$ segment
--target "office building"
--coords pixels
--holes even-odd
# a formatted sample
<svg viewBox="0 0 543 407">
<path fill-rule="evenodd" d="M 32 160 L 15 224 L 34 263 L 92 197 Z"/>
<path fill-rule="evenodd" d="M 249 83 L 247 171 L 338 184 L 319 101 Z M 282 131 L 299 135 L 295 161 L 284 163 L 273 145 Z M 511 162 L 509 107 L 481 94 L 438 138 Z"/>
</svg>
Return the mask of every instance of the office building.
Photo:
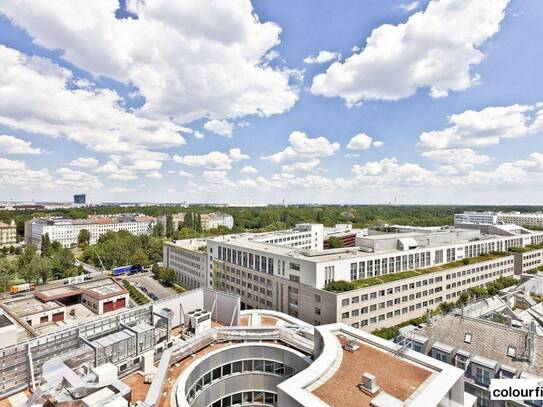
<svg viewBox="0 0 543 407">
<path fill-rule="evenodd" d="M 487 284 L 501 277 L 512 277 L 515 272 L 514 253 L 507 251 L 512 248 L 533 247 L 543 242 L 543 232 L 520 231 L 495 229 L 501 234 L 487 234 L 475 229 L 440 228 L 414 232 L 392 233 L 369 231 L 367 236 L 357 237 L 357 247 L 322 250 L 320 236 L 321 225 L 306 225 L 307 233 L 296 227 L 298 236 L 293 238 L 294 229 L 272 233 L 227 235 L 206 239 L 206 272 L 202 274 L 203 256 L 203 240 L 198 243 L 198 268 L 193 268 L 187 276 L 196 274 L 205 279 L 206 286 L 233 293 L 241 297 L 242 307 L 247 309 L 266 308 L 289 314 L 314 325 L 341 322 L 370 331 L 378 328 L 390 326 L 424 314 L 428 309 L 434 309 L 442 302 L 454 302 L 466 289 Z M 170 266 L 180 273 L 186 272 L 169 261 Z M 174 256 L 164 252 L 165 263 Z M 185 246 L 184 250 L 195 250 Z"/>
<path fill-rule="evenodd" d="M 154 218 L 148 216 L 135 214 L 120 214 L 122 215 L 102 216 L 95 216 L 84 219 L 70 219 L 57 217 L 33 219 L 25 223 L 25 243 L 28 244 L 32 243 L 40 247 L 43 236 L 47 233 L 51 241 L 58 241 L 64 247 L 72 247 L 78 244 L 79 233 L 84 229 L 90 231 L 90 244 L 96 243 L 101 235 L 111 231 L 116 232 L 125 230 L 135 235 L 149 234 L 154 224 Z"/>
<path fill-rule="evenodd" d="M 463 370 L 465 378 L 465 391 L 477 397 L 477 406 L 493 407 L 502 406 L 504 402 L 490 399 L 489 387 L 491 379 L 526 379 L 543 380 L 543 364 L 541 360 L 543 349 L 543 337 L 537 335 L 533 323 L 528 329 L 508 326 L 487 320 L 453 313 L 433 319 L 429 324 L 420 328 L 409 326 L 401 329 L 401 336 L 395 340 L 404 346 Z M 507 406 L 542 406 L 542 400 L 524 401 L 516 400 L 507 402 Z"/>
<path fill-rule="evenodd" d="M 63 403 L 90 407 L 107 406 L 127 407 L 129 403 L 146 406 L 199 407 L 222 407 L 238 405 L 258 405 L 274 407 L 325 406 L 456 406 L 473 407 L 476 401 L 475 397 L 465 392 L 463 370 L 343 324 L 337 324 L 315 327 L 282 313 L 261 310 L 239 311 L 239 298 L 208 289 L 190 291 L 161 301 L 127 310 L 112 317 L 103 316 L 56 334 L 43 335 L 28 342 L 3 348 L 0 357 L 0 396 L 9 396 L 9 401 L 35 405 Z M 16 322 L 6 317 L 6 328 Z M 24 392 L 29 388 L 35 390 L 30 394 Z"/>
<path fill-rule="evenodd" d="M 8 224 L 0 222 L 0 248 L 4 247 L 8 247 L 17 243 L 16 226 L 15 221 L 13 220 Z"/>
<path fill-rule="evenodd" d="M 207 255 L 207 248 L 205 239 L 189 239 L 185 240 L 180 240 L 172 242 L 165 242 L 163 248 L 163 262 L 165 268 L 171 268 L 176 272 L 177 280 L 188 288 L 193 289 L 203 287 L 212 286 L 208 284 Z"/>
<path fill-rule="evenodd" d="M 164 243 L 163 256 L 164 267 L 172 268 L 176 273 L 178 280 L 189 288 L 208 287 L 213 287 L 213 274 L 208 268 L 207 239 L 187 239 Z M 307 224 L 299 224 L 292 229 L 266 233 L 248 233 L 229 235 L 231 239 L 242 239 L 263 243 L 268 243 L 280 246 L 292 247 L 310 250 L 320 250 L 323 245 L 323 225 Z"/>
<path fill-rule="evenodd" d="M 455 214 L 454 219 L 455 225 L 472 223 L 473 224 L 496 224 L 500 223 L 505 224 L 514 224 L 528 228 L 543 229 L 543 212 L 524 213 L 516 211 L 517 212 L 465 212 L 462 214 Z"/>
<path fill-rule="evenodd" d="M 86 203 L 86 195 L 84 194 L 78 194 L 73 196 L 73 200 L 74 204 L 81 205 L 85 205 Z"/>
</svg>

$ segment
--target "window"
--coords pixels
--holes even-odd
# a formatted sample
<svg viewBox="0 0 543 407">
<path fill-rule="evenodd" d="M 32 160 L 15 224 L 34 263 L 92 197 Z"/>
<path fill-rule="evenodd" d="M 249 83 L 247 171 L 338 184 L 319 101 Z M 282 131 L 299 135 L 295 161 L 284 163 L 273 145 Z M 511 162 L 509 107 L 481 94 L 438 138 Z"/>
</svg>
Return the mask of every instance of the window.
<svg viewBox="0 0 543 407">
<path fill-rule="evenodd" d="M 470 344 L 472 339 L 472 335 L 470 333 L 466 333 L 464 337 L 464 341 L 465 343 Z"/>
<path fill-rule="evenodd" d="M 514 358 L 516 357 L 516 347 L 510 346 L 508 346 L 507 355 L 508 356 Z"/>
</svg>

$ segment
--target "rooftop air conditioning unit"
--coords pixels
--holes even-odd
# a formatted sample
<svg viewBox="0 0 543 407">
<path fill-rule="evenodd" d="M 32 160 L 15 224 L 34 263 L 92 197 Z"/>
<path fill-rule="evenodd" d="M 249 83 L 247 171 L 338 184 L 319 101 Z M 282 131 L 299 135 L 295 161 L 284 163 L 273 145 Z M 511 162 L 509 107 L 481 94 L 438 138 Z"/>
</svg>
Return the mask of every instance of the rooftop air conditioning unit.
<svg viewBox="0 0 543 407">
<path fill-rule="evenodd" d="M 190 332 L 196 335 L 209 329 L 211 329 L 211 312 L 206 311 L 199 308 L 185 314 L 185 322 Z"/>
<path fill-rule="evenodd" d="M 359 348 L 359 346 L 356 340 L 354 339 L 349 339 L 347 343 L 344 347 L 345 350 L 353 353 L 356 352 Z"/>
<path fill-rule="evenodd" d="M 377 384 L 377 382 L 375 376 L 369 373 L 366 372 L 362 374 L 362 382 L 359 386 L 360 390 L 367 394 L 372 396 L 377 394 L 381 389 Z"/>
</svg>

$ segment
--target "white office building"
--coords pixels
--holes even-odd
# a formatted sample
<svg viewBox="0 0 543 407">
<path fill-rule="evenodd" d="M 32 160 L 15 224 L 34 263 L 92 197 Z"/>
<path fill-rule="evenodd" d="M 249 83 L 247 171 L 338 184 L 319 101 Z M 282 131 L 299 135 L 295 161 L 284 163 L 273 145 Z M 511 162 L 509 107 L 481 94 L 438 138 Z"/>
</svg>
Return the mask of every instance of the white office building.
<svg viewBox="0 0 543 407">
<path fill-rule="evenodd" d="M 47 233 L 51 241 L 58 241 L 64 247 L 71 247 L 77 245 L 79 234 L 84 228 L 90 232 L 90 244 L 96 243 L 101 235 L 111 231 L 116 232 L 125 230 L 135 235 L 141 235 L 150 233 L 154 224 L 154 218 L 143 215 L 125 214 L 127 215 L 103 216 L 90 217 L 86 219 L 69 219 L 57 217 L 33 219 L 25 223 L 25 243 L 28 244 L 32 243 L 40 247 L 43 236 Z"/>
<path fill-rule="evenodd" d="M 455 214 L 454 219 L 455 226 L 460 226 L 463 224 L 489 224 L 493 225 L 500 224 L 513 224 L 529 228 L 535 228 L 539 229 L 543 228 L 543 212 L 525 213 L 517 212 L 466 212 L 459 214 Z"/>
<path fill-rule="evenodd" d="M 543 232 L 531 232 L 521 228 L 494 228 L 499 234 L 488 234 L 476 229 L 441 229 L 400 233 L 386 233 L 370 231 L 368 235 L 357 239 L 357 246 L 327 250 L 308 248 L 310 242 L 297 246 L 298 238 L 292 239 L 292 230 L 261 235 L 249 234 L 227 235 L 208 239 L 206 243 L 206 286 L 237 294 L 241 297 L 242 306 L 248 309 L 271 309 L 289 314 L 314 325 L 341 322 L 370 331 L 420 316 L 430 309 L 436 308 L 440 302 L 454 302 L 466 289 L 485 285 L 501 277 L 511 277 L 515 274 L 514 255 L 508 249 L 543 243 Z M 343 291 L 334 291 L 329 284 L 344 281 L 348 287 Z M 313 230 L 311 239 L 318 238 L 321 225 L 311 225 L 308 229 Z"/>
</svg>

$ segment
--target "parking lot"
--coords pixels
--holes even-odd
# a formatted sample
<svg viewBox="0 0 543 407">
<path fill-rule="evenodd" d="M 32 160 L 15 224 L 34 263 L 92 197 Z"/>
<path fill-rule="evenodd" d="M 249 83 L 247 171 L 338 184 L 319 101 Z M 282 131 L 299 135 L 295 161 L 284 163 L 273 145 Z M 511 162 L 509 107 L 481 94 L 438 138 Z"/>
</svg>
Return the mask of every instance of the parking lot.
<svg viewBox="0 0 543 407">
<path fill-rule="evenodd" d="M 171 288 L 163 286 L 160 282 L 155 279 L 154 278 L 152 273 L 144 273 L 128 276 L 128 281 L 133 284 L 153 300 L 161 299 L 169 297 L 177 293 Z"/>
</svg>

